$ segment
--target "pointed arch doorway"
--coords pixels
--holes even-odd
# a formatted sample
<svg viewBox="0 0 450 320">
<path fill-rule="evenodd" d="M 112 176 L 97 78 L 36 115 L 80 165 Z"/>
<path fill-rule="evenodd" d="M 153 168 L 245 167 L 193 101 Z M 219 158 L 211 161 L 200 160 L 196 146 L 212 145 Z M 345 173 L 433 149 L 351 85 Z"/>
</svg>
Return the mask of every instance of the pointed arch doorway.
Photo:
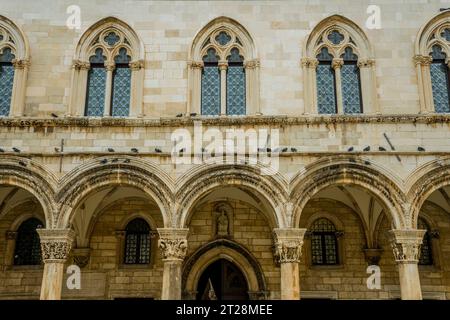
<svg viewBox="0 0 450 320">
<path fill-rule="evenodd" d="M 198 283 L 197 300 L 249 300 L 248 291 L 248 287 L 246 279 L 244 275 L 238 267 L 233 263 L 225 259 L 219 259 L 209 265 L 202 274 Z"/>
</svg>

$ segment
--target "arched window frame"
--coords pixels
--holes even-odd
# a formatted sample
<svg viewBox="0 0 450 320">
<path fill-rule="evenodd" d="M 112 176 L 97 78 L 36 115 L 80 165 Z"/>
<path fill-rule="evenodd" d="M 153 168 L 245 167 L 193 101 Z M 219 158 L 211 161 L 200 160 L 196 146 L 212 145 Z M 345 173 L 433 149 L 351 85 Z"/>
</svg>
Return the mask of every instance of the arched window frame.
<svg viewBox="0 0 450 320">
<path fill-rule="evenodd" d="M 24 112 L 26 85 L 27 76 L 30 63 L 29 48 L 28 41 L 25 35 L 16 24 L 9 19 L 1 15 L 0 16 L 0 34 L 4 37 L 0 42 L 0 55 L 6 48 L 10 49 L 14 57 L 11 62 L 14 69 L 12 91 L 9 110 L 9 114 L 5 116 L 16 117 L 23 116 Z"/>
<path fill-rule="evenodd" d="M 305 56 L 301 60 L 304 77 L 304 89 L 305 105 L 304 114 L 319 114 L 316 72 L 319 62 L 317 56 L 323 48 L 327 48 L 332 56 L 332 65 L 335 74 L 336 98 L 337 114 L 344 114 L 342 93 L 341 70 L 345 62 L 342 56 L 345 52 L 345 48 L 351 48 L 354 54 L 358 57 L 357 64 L 359 71 L 360 83 L 361 105 L 362 113 L 367 114 L 380 114 L 376 90 L 376 76 L 375 61 L 372 47 L 366 35 L 357 25 L 347 18 L 336 15 L 322 21 L 316 26 L 308 37 L 303 48 Z M 328 35 L 334 30 L 339 31 L 344 37 L 340 43 L 336 44 L 328 39 Z"/>
<path fill-rule="evenodd" d="M 260 104 L 259 69 L 260 64 L 255 45 L 250 35 L 245 28 L 236 21 L 226 17 L 219 17 L 210 22 L 198 32 L 193 41 L 191 47 L 189 54 L 188 69 L 188 93 L 187 114 L 192 113 L 201 114 L 201 89 L 202 73 L 204 66 L 203 58 L 208 49 L 214 48 L 219 56 L 218 66 L 220 70 L 221 86 L 220 90 L 221 98 L 221 105 L 220 115 L 227 115 L 227 99 L 226 92 L 227 85 L 226 81 L 229 64 L 227 58 L 233 48 L 238 48 L 240 55 L 244 57 L 243 64 L 245 72 L 245 93 L 246 115 L 261 115 Z M 205 46 L 208 39 L 213 39 L 223 30 L 233 38 L 227 45 L 222 46 L 213 40 Z M 240 43 L 232 41 L 238 37 Z"/>
<path fill-rule="evenodd" d="M 434 46 L 440 46 L 444 54 L 446 55 L 445 63 L 449 69 L 450 67 L 450 42 L 440 35 L 446 29 L 450 29 L 450 11 L 446 11 L 436 15 L 425 24 L 419 31 L 415 45 L 415 54 L 413 60 L 416 67 L 419 89 L 420 113 L 426 114 L 436 112 L 433 93 L 431 71 L 431 65 L 433 62 L 433 58 L 431 54 Z M 450 96 L 450 86 L 447 82 L 448 93 Z"/>
<path fill-rule="evenodd" d="M 121 269 L 138 268 L 151 268 L 154 264 L 157 251 L 158 248 L 157 243 L 158 232 L 156 230 L 156 224 L 151 217 L 138 213 L 136 213 L 128 217 L 120 223 L 120 229 L 115 231 L 115 233 L 117 240 L 117 264 Z M 136 219 L 141 219 L 145 221 L 148 225 L 150 229 L 149 233 L 150 235 L 150 252 L 149 263 L 143 264 L 131 264 L 125 263 L 126 237 L 126 230 L 129 223 Z"/>
<path fill-rule="evenodd" d="M 105 117 L 112 116 L 112 91 L 114 72 L 116 65 L 115 59 L 121 49 L 125 48 L 130 59 L 129 66 L 131 73 L 130 96 L 130 107 L 128 117 L 143 117 L 143 111 L 144 58 L 145 51 L 143 43 L 138 36 L 128 24 L 114 17 L 109 17 L 99 21 L 85 31 L 79 40 L 72 66 L 72 87 L 69 105 L 69 116 L 81 117 L 85 115 L 87 89 L 88 75 L 90 67 L 90 57 L 94 55 L 96 49 L 102 49 L 105 57 L 104 65 L 106 70 L 105 105 L 103 115 Z M 105 42 L 104 37 L 112 31 L 120 38 L 112 47 Z"/>
<path fill-rule="evenodd" d="M 432 264 L 421 264 L 419 259 L 419 264 L 420 268 L 430 268 L 433 270 L 439 270 L 441 266 L 440 240 L 440 234 L 437 226 L 434 221 L 431 217 L 428 211 L 427 212 L 421 211 L 418 220 L 418 229 L 421 229 L 419 222 L 420 219 L 424 225 L 425 223 L 427 232 L 424 236 L 424 238 L 428 236 L 429 246 L 430 244 Z"/>
</svg>

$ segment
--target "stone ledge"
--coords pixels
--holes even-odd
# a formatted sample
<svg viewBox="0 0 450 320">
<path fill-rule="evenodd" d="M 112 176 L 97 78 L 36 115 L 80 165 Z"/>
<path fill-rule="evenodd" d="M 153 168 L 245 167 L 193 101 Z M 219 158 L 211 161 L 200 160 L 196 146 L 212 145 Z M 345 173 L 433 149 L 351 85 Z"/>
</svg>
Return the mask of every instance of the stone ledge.
<svg viewBox="0 0 450 320">
<path fill-rule="evenodd" d="M 231 116 L 211 117 L 183 117 L 179 118 L 173 117 L 149 118 L 113 118 L 109 117 L 101 118 L 89 118 L 85 117 L 77 118 L 68 117 L 58 118 L 12 118 L 6 117 L 0 118 L 0 127 L 69 127 L 73 126 L 78 127 L 173 127 L 190 126 L 194 124 L 194 121 L 201 121 L 203 125 L 229 126 L 230 125 L 309 125 L 359 123 L 380 123 L 387 124 L 410 123 L 414 124 L 419 123 L 429 124 L 444 123 L 450 123 L 450 114 L 429 114 L 425 115 L 413 114 L 406 114 L 402 115 L 335 115 L 313 116 L 298 116 L 298 117 L 278 115 L 274 116 L 255 116 L 235 117 Z"/>
</svg>

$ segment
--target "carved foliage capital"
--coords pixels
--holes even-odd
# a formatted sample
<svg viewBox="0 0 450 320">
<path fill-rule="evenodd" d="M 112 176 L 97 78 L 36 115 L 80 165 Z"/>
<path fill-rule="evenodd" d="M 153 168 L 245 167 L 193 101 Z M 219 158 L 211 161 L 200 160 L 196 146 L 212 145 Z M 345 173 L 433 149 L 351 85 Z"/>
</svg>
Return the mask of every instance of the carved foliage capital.
<svg viewBox="0 0 450 320">
<path fill-rule="evenodd" d="M 389 231 L 391 246 L 393 250 L 394 256 L 398 263 L 417 263 L 419 260 L 420 249 L 426 230 L 392 230 Z"/>
<path fill-rule="evenodd" d="M 139 61 L 134 61 L 129 63 L 130 69 L 133 71 L 137 71 L 143 68 L 144 68 L 144 60 L 137 60 Z"/>
<path fill-rule="evenodd" d="M 332 61 L 332 67 L 333 69 L 337 69 L 342 67 L 344 63 L 344 60 L 341 58 L 334 58 Z"/>
<path fill-rule="evenodd" d="M 72 67 L 73 69 L 78 70 L 88 70 L 90 68 L 90 64 L 89 62 L 85 62 L 80 60 L 73 60 Z"/>
<path fill-rule="evenodd" d="M 73 241 L 75 238 L 75 232 L 69 229 L 36 229 L 40 237 L 42 256 L 44 263 L 64 263 L 68 257 L 72 246 Z"/>
<path fill-rule="evenodd" d="M 274 244 L 275 256 L 278 263 L 296 263 L 300 262 L 304 235 L 305 235 L 306 229 L 274 229 L 274 238 L 275 246 Z"/>
<path fill-rule="evenodd" d="M 432 57 L 430 56 L 419 55 L 415 55 L 413 59 L 415 65 L 421 65 L 423 66 L 430 65 L 432 61 Z"/>
<path fill-rule="evenodd" d="M 193 69 L 199 69 L 203 68 L 204 64 L 204 62 L 202 61 L 189 61 L 188 64 L 189 67 Z"/>
<path fill-rule="evenodd" d="M 158 231 L 160 238 L 158 242 L 158 247 L 160 248 L 162 256 L 164 260 L 182 260 L 185 258 L 187 251 L 187 237 L 188 229 L 164 228 L 158 228 Z"/>
<path fill-rule="evenodd" d="M 15 69 L 23 69 L 30 66 L 30 61 L 25 59 L 14 59 L 13 58 L 12 63 Z"/>
<path fill-rule="evenodd" d="M 244 64 L 244 68 L 249 69 L 254 69 L 259 67 L 260 65 L 260 61 L 258 59 L 254 59 L 254 60 L 245 61 Z"/>
<path fill-rule="evenodd" d="M 362 60 L 358 60 L 358 64 L 357 64 L 359 68 L 369 68 L 374 66 L 375 64 L 375 60 L 373 59 L 360 59 Z"/>
<path fill-rule="evenodd" d="M 301 60 L 301 64 L 303 67 L 315 69 L 318 65 L 319 63 L 318 59 L 314 58 L 302 58 Z"/>
</svg>

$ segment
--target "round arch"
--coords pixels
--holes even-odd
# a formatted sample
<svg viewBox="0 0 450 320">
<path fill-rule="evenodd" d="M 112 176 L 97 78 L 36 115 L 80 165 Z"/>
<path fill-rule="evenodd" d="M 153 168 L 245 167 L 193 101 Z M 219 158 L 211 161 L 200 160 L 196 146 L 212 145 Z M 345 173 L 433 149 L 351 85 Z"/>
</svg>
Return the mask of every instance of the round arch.
<svg viewBox="0 0 450 320">
<path fill-rule="evenodd" d="M 407 226 L 408 222 L 407 218 L 404 214 L 404 208 L 405 198 L 402 190 L 395 181 L 395 177 L 386 175 L 387 171 L 382 169 L 374 164 L 370 166 L 365 164 L 361 159 L 349 161 L 348 159 L 333 158 L 319 161 L 309 166 L 293 180 L 292 187 L 291 197 L 294 207 L 293 225 L 298 226 L 300 222 L 300 216 L 305 206 L 312 197 L 320 191 L 328 187 L 338 185 L 356 185 L 370 192 L 380 203 L 384 207 L 385 212 L 389 212 L 396 228 L 401 228 Z"/>
<path fill-rule="evenodd" d="M 288 201 L 286 189 L 287 184 L 285 180 L 279 173 L 272 176 L 267 176 L 261 175 L 259 166 L 237 165 L 225 165 L 210 166 L 206 165 L 190 171 L 179 179 L 177 192 L 175 198 L 178 199 L 176 211 L 182 212 L 176 218 L 175 224 L 180 227 L 186 226 L 192 214 L 196 203 L 206 194 L 220 187 L 227 186 L 235 186 L 248 189 L 253 193 L 259 196 L 269 204 L 272 210 L 271 221 L 274 227 L 283 227 L 286 223 L 284 206 Z"/>
<path fill-rule="evenodd" d="M 236 242 L 225 239 L 221 239 L 209 243 L 196 250 L 184 263 L 182 275 L 182 285 L 185 295 L 190 294 L 197 291 L 198 282 L 202 274 L 210 264 L 220 259 L 225 259 L 235 264 L 241 270 L 245 277 L 249 288 L 249 293 L 253 293 L 260 297 L 265 297 L 267 294 L 266 282 L 262 268 L 254 256 L 245 248 Z"/>
<path fill-rule="evenodd" d="M 57 183 L 56 179 L 52 174 L 39 164 L 31 160 L 19 157 L 11 156 L 0 156 L 0 185 L 20 187 L 34 196 L 38 201 L 42 207 L 45 218 L 45 224 L 47 228 L 51 228 L 54 225 L 56 209 L 54 197 Z"/>
<path fill-rule="evenodd" d="M 74 170 L 68 174 L 61 183 L 61 187 L 58 191 L 56 197 L 62 214 L 57 221 L 57 226 L 60 228 L 68 227 L 74 217 L 74 213 L 79 203 L 91 193 L 114 185 L 135 187 L 141 190 L 145 193 L 154 201 L 155 201 L 161 212 L 165 226 L 170 226 L 172 221 L 171 212 L 171 204 L 173 201 L 173 186 L 169 176 L 155 165 L 136 158 L 126 156 L 118 157 L 109 156 L 95 159 Z"/>
</svg>

